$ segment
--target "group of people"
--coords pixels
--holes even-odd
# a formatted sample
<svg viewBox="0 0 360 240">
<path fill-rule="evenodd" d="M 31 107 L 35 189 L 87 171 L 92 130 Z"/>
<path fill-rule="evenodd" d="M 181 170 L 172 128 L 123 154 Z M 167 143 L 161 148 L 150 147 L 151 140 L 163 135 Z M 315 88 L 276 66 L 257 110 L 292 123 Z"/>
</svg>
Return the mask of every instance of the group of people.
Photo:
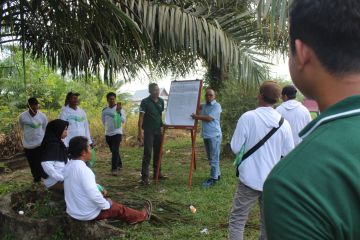
<svg viewBox="0 0 360 240">
<path fill-rule="evenodd" d="M 49 122 L 44 114 L 39 111 L 39 103 L 36 98 L 29 98 L 28 103 L 28 110 L 22 113 L 18 119 L 23 132 L 22 141 L 30 167 L 34 182 L 39 182 L 44 178 L 44 185 L 50 190 L 57 191 L 64 194 L 66 205 L 66 212 L 73 218 L 79 220 L 98 220 L 110 218 L 123 220 L 131 224 L 142 222 L 150 218 L 152 210 L 152 202 L 147 199 L 142 210 L 132 209 L 110 199 L 106 189 L 96 182 L 95 176 L 88 163 L 91 157 L 93 145 L 90 135 L 89 124 L 85 113 L 79 106 L 78 93 L 69 92 L 66 97 L 65 104 L 62 109 L 59 118 Z M 118 168 L 122 166 L 119 150 L 122 133 L 122 125 L 125 121 L 125 113 L 120 103 L 116 103 L 116 94 L 112 92 L 107 94 L 108 107 L 104 108 L 102 112 L 102 119 L 105 129 L 106 140 L 112 153 L 111 173 L 116 176 Z"/>
<path fill-rule="evenodd" d="M 229 221 L 229 239 L 234 240 L 243 239 L 244 229 L 251 206 L 258 200 L 260 204 L 261 239 L 360 239 L 360 209 L 359 205 L 360 195 L 360 155 L 357 138 L 360 134 L 359 124 L 360 120 L 360 2 L 356 0 L 293 0 L 289 11 L 290 43 L 289 66 L 294 85 L 307 97 L 316 100 L 322 113 L 313 122 L 308 111 L 296 99 L 296 87 L 290 86 L 281 89 L 275 81 L 266 81 L 260 86 L 258 96 L 259 107 L 245 113 L 239 118 L 231 142 L 231 148 L 237 156 L 236 166 L 239 178 Z M 83 220 L 120 216 L 132 216 L 128 221 L 134 223 L 147 219 L 151 212 L 151 203 L 147 203 L 142 211 L 132 210 L 105 198 L 97 186 L 94 174 L 86 165 L 90 155 L 91 140 L 85 113 L 79 109 L 72 93 L 67 106 L 63 108 L 62 119 L 48 123 L 45 116 L 37 110 L 38 101 L 29 98 L 29 110 L 20 116 L 20 124 L 25 132 L 23 142 L 35 182 L 47 178 L 46 187 L 58 189 L 63 181 L 67 211 L 72 217 Z M 141 184 L 149 185 L 149 166 L 152 153 L 155 178 L 159 153 L 164 102 L 159 96 L 159 87 L 155 84 L 149 84 L 150 96 L 141 102 L 138 126 L 138 140 L 144 144 Z M 215 91 L 208 89 L 205 96 L 206 103 L 202 105 L 200 114 L 192 114 L 193 118 L 203 121 L 202 135 L 210 167 L 210 178 L 203 182 L 203 187 L 209 187 L 220 181 L 220 148 L 222 135 L 220 125 L 221 106 L 215 99 Z M 107 141 L 112 152 L 112 171 L 115 175 L 118 168 L 122 166 L 117 147 L 122 137 L 113 137 L 120 133 L 116 119 L 126 120 L 120 104 L 115 104 L 115 95 L 108 95 L 109 107 L 103 110 L 103 120 L 107 129 Z M 81 132 L 66 135 L 66 130 L 73 131 L 81 126 Z M 62 177 L 52 173 L 64 168 Z M 43 159 L 43 169 L 37 168 L 39 159 Z M 283 103 L 274 109 L 281 96 Z M 72 159 L 67 163 L 66 150 Z M 166 178 L 160 174 L 161 180 Z"/>
</svg>

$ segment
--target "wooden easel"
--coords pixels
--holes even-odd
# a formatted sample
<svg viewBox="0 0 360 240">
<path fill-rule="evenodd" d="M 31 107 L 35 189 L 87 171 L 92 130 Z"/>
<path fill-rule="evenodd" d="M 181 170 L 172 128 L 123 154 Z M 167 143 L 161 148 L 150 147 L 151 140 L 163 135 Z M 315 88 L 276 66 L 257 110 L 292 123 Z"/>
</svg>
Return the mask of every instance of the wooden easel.
<svg viewBox="0 0 360 240">
<path fill-rule="evenodd" d="M 198 120 L 194 120 L 194 126 L 185 126 L 173 125 L 175 126 L 169 125 L 165 125 L 163 129 L 161 141 L 159 159 L 158 159 L 156 175 L 156 181 L 158 181 L 159 180 L 160 168 L 162 160 L 163 154 L 163 148 L 165 140 L 165 134 L 167 130 L 172 129 L 179 129 L 188 130 L 191 132 L 192 154 L 191 153 L 190 168 L 189 172 L 188 185 L 191 186 L 192 184 L 192 180 L 193 170 L 196 170 L 196 153 L 195 149 L 196 139 L 196 135 L 198 124 Z M 200 85 L 198 97 L 197 102 L 196 114 L 199 114 L 200 110 L 200 101 L 202 88 L 203 84 L 202 80 L 200 80 Z"/>
</svg>

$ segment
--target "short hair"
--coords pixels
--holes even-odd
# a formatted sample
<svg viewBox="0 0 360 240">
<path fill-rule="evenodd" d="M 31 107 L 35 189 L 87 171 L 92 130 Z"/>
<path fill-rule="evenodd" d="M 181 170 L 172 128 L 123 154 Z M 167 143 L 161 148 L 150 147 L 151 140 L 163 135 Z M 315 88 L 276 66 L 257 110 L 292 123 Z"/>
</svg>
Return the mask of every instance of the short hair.
<svg viewBox="0 0 360 240">
<path fill-rule="evenodd" d="M 335 75 L 339 75 L 360 72 L 360 49 L 359 45 L 360 41 L 360 0 L 294 0 L 290 8 L 290 45 L 292 54 L 295 54 L 295 40 L 299 39 L 313 49 L 319 60 L 328 72 Z"/>
<path fill-rule="evenodd" d="M 281 91 L 280 87 L 277 82 L 273 81 L 264 81 L 261 85 L 259 91 L 263 98 L 265 102 L 269 103 L 270 104 L 275 104 L 279 99 L 281 95 Z"/>
<path fill-rule="evenodd" d="M 35 105 L 39 104 L 38 100 L 34 97 L 32 97 L 28 99 L 28 105 Z"/>
<path fill-rule="evenodd" d="M 151 83 L 148 85 L 148 89 L 150 93 L 151 91 L 152 90 L 156 87 L 158 87 L 158 84 L 156 83 Z"/>
<path fill-rule="evenodd" d="M 64 106 L 68 105 L 71 98 L 71 97 L 75 96 L 79 97 L 77 96 L 80 96 L 80 93 L 76 92 L 73 92 L 71 91 L 67 93 L 65 100 Z"/>
<path fill-rule="evenodd" d="M 113 92 L 109 92 L 106 96 L 107 100 L 108 99 L 113 96 L 114 97 L 116 98 L 116 94 Z"/>
<path fill-rule="evenodd" d="M 80 157 L 82 152 L 87 150 L 88 146 L 88 140 L 86 137 L 80 136 L 76 136 L 71 139 L 69 143 L 68 154 L 69 152 L 69 158 L 74 160 Z"/>
<path fill-rule="evenodd" d="M 282 93 L 281 94 L 288 97 L 290 99 L 294 99 L 296 98 L 297 90 L 293 85 L 288 85 L 286 86 L 282 89 Z"/>
</svg>

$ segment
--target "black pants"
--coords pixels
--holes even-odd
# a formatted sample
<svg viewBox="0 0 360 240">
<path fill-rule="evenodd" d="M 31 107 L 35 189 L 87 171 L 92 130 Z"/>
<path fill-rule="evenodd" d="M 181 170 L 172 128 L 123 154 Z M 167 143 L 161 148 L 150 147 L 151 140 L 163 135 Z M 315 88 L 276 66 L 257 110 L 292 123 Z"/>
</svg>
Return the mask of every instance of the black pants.
<svg viewBox="0 0 360 240">
<path fill-rule="evenodd" d="M 35 182 L 37 182 L 41 181 L 41 178 L 45 178 L 48 176 L 47 175 L 44 171 L 41 165 L 41 161 L 42 153 L 40 145 L 39 147 L 32 149 L 23 149 L 25 150 L 25 154 L 29 164 L 33 178 L 34 183 Z"/>
<path fill-rule="evenodd" d="M 112 163 L 111 170 L 116 170 L 119 166 L 120 168 L 122 167 L 122 163 L 119 150 L 120 144 L 122 140 L 122 135 L 120 134 L 115 134 L 117 135 L 110 136 L 106 136 L 106 141 L 112 154 Z"/>
<path fill-rule="evenodd" d="M 161 131 L 156 132 L 148 131 L 144 130 L 144 153 L 142 163 L 142 172 L 141 172 L 143 181 L 144 180 L 148 178 L 149 178 L 149 167 L 152 153 L 153 151 L 153 163 L 154 175 L 156 174 L 157 168 L 157 163 L 159 158 L 161 141 Z"/>
</svg>

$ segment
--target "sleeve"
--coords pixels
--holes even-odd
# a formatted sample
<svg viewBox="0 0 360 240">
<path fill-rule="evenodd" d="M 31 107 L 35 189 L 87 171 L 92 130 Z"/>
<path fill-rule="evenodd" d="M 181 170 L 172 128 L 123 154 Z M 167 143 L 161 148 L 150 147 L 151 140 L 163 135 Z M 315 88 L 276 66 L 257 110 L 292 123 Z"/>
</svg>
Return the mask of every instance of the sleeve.
<svg viewBox="0 0 360 240">
<path fill-rule="evenodd" d="M 234 154 L 238 154 L 245 143 L 248 136 L 247 117 L 244 115 L 239 118 L 236 128 L 232 137 L 230 145 L 231 145 L 231 148 Z"/>
<path fill-rule="evenodd" d="M 222 110 L 220 104 L 215 104 L 211 110 L 208 114 L 208 116 L 209 116 L 214 119 L 220 119 L 220 117 Z"/>
<path fill-rule="evenodd" d="M 48 123 L 48 120 L 45 114 L 43 114 L 43 120 L 42 127 L 45 132 L 46 128 L 46 127 Z"/>
<path fill-rule="evenodd" d="M 41 165 L 46 173 L 48 175 L 53 178 L 57 181 L 64 181 L 64 178 L 62 174 L 58 173 L 54 167 L 54 161 L 44 161 L 46 162 L 42 162 Z"/>
<path fill-rule="evenodd" d="M 126 115 L 124 109 L 121 109 L 120 113 L 121 111 L 121 118 L 123 125 L 126 121 Z"/>
<path fill-rule="evenodd" d="M 145 100 L 142 100 L 140 105 L 139 112 L 141 113 L 145 113 L 146 111 L 147 105 Z"/>
<path fill-rule="evenodd" d="M 89 144 L 92 144 L 93 142 L 90 135 L 89 124 L 87 116 L 84 110 L 83 113 L 83 114 L 85 118 L 84 126 L 85 124 L 84 128 L 85 126 L 85 134 L 89 141 Z"/>
<path fill-rule="evenodd" d="M 284 131 L 284 135 L 285 133 L 282 149 L 282 156 L 285 156 L 294 149 L 294 142 L 290 125 L 287 120 L 284 120 L 284 125 L 283 123 Z"/>
<path fill-rule="evenodd" d="M 63 109 L 62 109 L 59 116 L 59 119 L 66 121 L 67 121 L 67 115 L 65 110 Z"/>
<path fill-rule="evenodd" d="M 105 115 L 104 110 L 106 109 L 103 109 L 102 112 L 102 122 L 105 127 Z"/>
<path fill-rule="evenodd" d="M 84 190 L 87 194 L 88 198 L 92 201 L 103 210 L 109 209 L 110 208 L 110 204 L 103 196 L 99 190 L 96 183 L 94 174 L 92 173 L 90 169 L 85 169 L 82 171 L 81 178 L 81 186 L 82 184 Z"/>
<path fill-rule="evenodd" d="M 165 102 L 162 98 L 162 107 L 161 111 L 163 112 L 165 108 Z"/>
<path fill-rule="evenodd" d="M 264 187 L 263 196 L 264 212 L 267 238 L 270 240 L 281 240 L 285 239 L 298 240 L 310 239 L 315 240 L 334 239 L 334 236 L 331 236 L 331 231 L 329 232 L 326 226 L 324 219 L 321 219 L 322 214 L 316 210 L 318 206 L 314 206 L 315 201 L 310 198 L 304 196 L 299 187 L 295 188 L 289 184 L 287 179 L 281 180 L 279 177 L 270 175 L 265 182 Z"/>
<path fill-rule="evenodd" d="M 19 118 L 19 124 L 21 129 L 24 130 L 24 124 L 22 115 L 20 115 Z"/>
</svg>

